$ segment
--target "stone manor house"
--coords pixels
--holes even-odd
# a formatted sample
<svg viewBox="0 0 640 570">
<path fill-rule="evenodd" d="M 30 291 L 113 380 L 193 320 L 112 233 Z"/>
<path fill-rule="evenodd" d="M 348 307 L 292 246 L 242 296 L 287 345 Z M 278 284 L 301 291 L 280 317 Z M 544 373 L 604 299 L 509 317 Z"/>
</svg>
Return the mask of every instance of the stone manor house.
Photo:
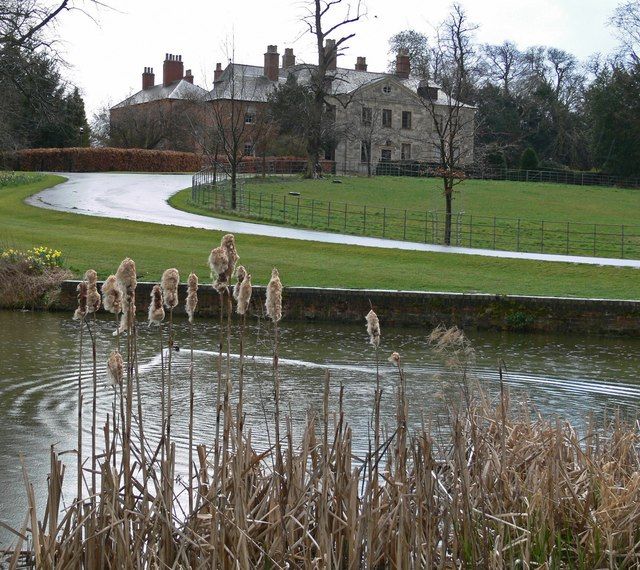
<svg viewBox="0 0 640 570">
<path fill-rule="evenodd" d="M 330 62 L 329 71 L 333 76 L 327 102 L 334 118 L 334 146 L 325 158 L 335 160 L 337 172 L 364 172 L 379 161 L 423 161 L 436 164 L 440 162 L 440 141 L 433 121 L 447 121 L 449 105 L 457 107 L 458 127 L 456 131 L 454 148 L 460 167 L 473 162 L 473 141 L 475 108 L 452 100 L 435 84 L 426 84 L 410 75 L 410 60 L 406 53 L 401 52 L 397 55 L 394 73 L 368 71 L 365 57 L 358 57 L 353 69 L 338 67 L 336 57 Z M 156 84 L 153 69 L 145 66 L 142 76 L 142 89 L 110 109 L 112 131 L 134 131 L 140 142 L 122 139 L 123 146 L 142 146 L 178 150 L 203 151 L 203 137 L 212 120 L 218 120 L 229 111 L 231 102 L 241 102 L 243 112 L 243 155 L 259 155 L 258 142 L 260 117 L 264 115 L 269 95 L 277 85 L 285 83 L 290 75 L 294 75 L 299 83 L 308 83 L 313 66 L 297 63 L 292 48 L 287 48 L 281 59 L 276 45 L 268 45 L 262 66 L 229 63 L 224 70 L 219 62 L 214 72 L 212 89 L 208 90 L 196 85 L 190 69 L 185 72 L 181 55 L 166 54 L 161 83 Z M 332 40 L 327 40 L 326 50 L 333 47 Z M 208 113 L 207 108 L 216 109 L 216 113 Z"/>
</svg>

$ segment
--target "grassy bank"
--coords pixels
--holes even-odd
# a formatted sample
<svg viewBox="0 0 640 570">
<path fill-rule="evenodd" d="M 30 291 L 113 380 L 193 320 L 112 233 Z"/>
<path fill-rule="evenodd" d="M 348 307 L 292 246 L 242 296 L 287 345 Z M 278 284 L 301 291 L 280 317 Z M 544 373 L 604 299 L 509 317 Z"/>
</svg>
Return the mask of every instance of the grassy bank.
<svg viewBox="0 0 640 570">
<path fill-rule="evenodd" d="M 486 257 L 387 250 L 241 235 L 236 238 L 242 251 L 242 261 L 250 270 L 256 284 L 266 284 L 273 265 L 278 265 L 286 285 L 330 287 L 398 289 L 533 295 L 601 297 L 615 299 L 640 299 L 640 281 L 637 270 L 629 269 L 518 260 L 495 259 Z M 206 261 L 209 252 L 220 240 L 221 232 L 94 217 L 48 210 L 26 205 L 23 201 L 31 194 L 62 181 L 61 177 L 47 176 L 38 182 L 0 188 L 0 244 L 26 249 L 43 244 L 63 251 L 66 265 L 78 274 L 93 266 L 103 278 L 112 272 L 126 255 L 138 260 L 138 274 L 141 279 L 158 280 L 166 266 L 176 266 L 183 275 L 195 270 L 201 279 L 209 279 Z"/>
<path fill-rule="evenodd" d="M 640 193 L 636 190 L 537 183 L 467 180 L 454 193 L 451 245 L 501 250 L 640 259 L 640 225 L 634 215 L 640 205 Z M 242 178 L 236 211 L 230 210 L 231 192 L 227 185 L 221 185 L 215 193 L 205 189 L 198 191 L 192 201 L 189 190 L 171 197 L 170 204 L 178 209 L 206 215 L 218 215 L 342 233 L 417 242 L 444 244 L 445 220 L 441 187 L 437 179 L 385 177 L 367 178 L 350 177 L 305 181 L 296 177 L 286 178 Z"/>
<path fill-rule="evenodd" d="M 454 211 L 464 210 L 465 214 L 552 221 L 570 221 L 578 223 L 599 224 L 638 224 L 637 213 L 640 209 L 640 191 L 633 189 L 589 186 L 468 179 L 458 186 L 454 195 Z M 405 208 L 422 211 L 429 210 L 443 210 L 442 182 L 435 178 L 421 178 L 380 176 L 371 178 L 359 177 L 340 177 L 317 180 L 259 178 L 247 180 L 245 189 L 283 194 L 293 191 L 298 192 L 305 198 L 326 201 L 346 202 L 358 205 L 366 204 L 372 207 Z M 341 183 L 333 183 L 337 178 Z"/>
</svg>

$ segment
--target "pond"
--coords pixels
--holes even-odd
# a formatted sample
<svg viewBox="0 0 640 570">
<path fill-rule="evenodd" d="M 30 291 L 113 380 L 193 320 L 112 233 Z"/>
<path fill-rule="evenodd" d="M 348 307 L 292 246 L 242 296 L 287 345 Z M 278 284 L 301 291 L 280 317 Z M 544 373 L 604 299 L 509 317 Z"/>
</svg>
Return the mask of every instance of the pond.
<svg viewBox="0 0 640 570">
<path fill-rule="evenodd" d="M 393 350 L 401 354 L 407 385 L 411 426 L 425 420 L 442 418 L 459 402 L 466 386 L 473 394 L 481 385 L 491 397 L 499 394 L 499 367 L 502 362 L 503 382 L 509 387 L 513 404 L 524 401 L 530 409 L 568 419 L 580 427 L 592 416 L 599 419 L 618 410 L 629 419 L 635 418 L 640 402 L 639 356 L 640 339 L 468 332 L 476 356 L 463 367 L 427 345 L 428 330 L 383 327 L 380 354 L 383 418 L 390 423 L 394 415 L 394 391 L 399 374 L 386 359 Z M 0 351 L 0 484 L 4 491 L 0 496 L 0 521 L 20 527 L 26 509 L 21 456 L 36 489 L 38 505 L 43 507 L 51 444 L 60 452 L 76 448 L 77 386 L 79 367 L 78 323 L 68 314 L 0 312 L 0 330 L 4 331 Z M 375 354 L 368 342 L 363 318 L 362 326 L 281 322 L 280 331 L 280 372 L 283 410 L 291 414 L 294 431 L 300 431 L 309 410 L 321 410 L 325 377 L 330 374 L 332 409 L 338 411 L 337 398 L 342 384 L 345 417 L 353 429 L 355 454 L 366 450 L 376 376 Z M 252 322 L 246 330 L 245 409 L 256 447 L 266 448 L 269 440 L 264 420 L 272 414 L 271 334 L 268 324 Z M 214 428 L 219 328 L 216 320 L 200 320 L 194 325 L 195 442 L 210 442 Z M 161 369 L 158 330 L 141 325 L 138 344 L 139 368 L 146 434 L 156 442 L 159 435 Z M 172 354 L 174 383 L 172 432 L 178 449 L 178 468 L 187 472 L 188 373 L 190 362 L 188 321 L 180 319 L 174 323 L 175 341 L 181 350 Z M 112 335 L 113 321 L 100 317 L 96 324 L 98 351 L 98 426 L 103 423 L 113 404 L 113 390 L 106 385 L 106 358 L 116 343 Z M 90 351 L 85 343 L 82 378 L 85 397 L 84 446 L 89 449 L 90 403 L 92 381 Z M 68 465 L 65 480 L 65 502 L 74 499 L 74 453 L 62 457 Z M 237 378 L 238 331 L 234 329 L 231 350 L 232 379 Z M 12 535 L 0 528 L 0 545 L 6 546 Z"/>
</svg>

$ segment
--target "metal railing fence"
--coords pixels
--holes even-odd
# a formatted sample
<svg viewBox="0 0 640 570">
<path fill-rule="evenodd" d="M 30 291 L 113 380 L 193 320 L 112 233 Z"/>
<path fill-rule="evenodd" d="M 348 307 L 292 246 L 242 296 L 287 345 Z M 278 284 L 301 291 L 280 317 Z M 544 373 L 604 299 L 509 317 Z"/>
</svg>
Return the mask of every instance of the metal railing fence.
<svg viewBox="0 0 640 570">
<path fill-rule="evenodd" d="M 201 172 L 195 175 L 192 190 L 192 203 L 216 211 L 230 212 L 251 219 L 333 232 L 406 241 L 436 244 L 444 244 L 446 213 L 438 210 L 401 209 L 312 199 L 290 194 L 278 194 L 247 188 L 247 179 L 239 178 L 236 187 L 236 210 L 231 210 L 232 185 L 223 172 Z M 486 249 L 619 258 L 640 258 L 640 225 L 589 224 L 569 221 L 539 220 L 476 215 L 460 211 L 452 214 L 451 245 Z"/>
</svg>

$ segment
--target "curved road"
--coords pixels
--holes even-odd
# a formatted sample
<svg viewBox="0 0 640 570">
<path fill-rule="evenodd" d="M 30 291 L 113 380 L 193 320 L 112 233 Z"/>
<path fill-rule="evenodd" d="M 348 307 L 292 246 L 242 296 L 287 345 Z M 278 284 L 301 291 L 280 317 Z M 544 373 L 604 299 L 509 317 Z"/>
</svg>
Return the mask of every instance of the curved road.
<svg viewBox="0 0 640 570">
<path fill-rule="evenodd" d="M 436 245 L 340 234 L 221 219 L 193 214 L 174 209 L 167 204 L 167 199 L 177 192 L 191 185 L 191 175 L 91 173 L 62 173 L 68 181 L 30 197 L 27 201 L 30 205 L 56 210 L 106 217 L 223 231 L 234 233 L 382 248 L 476 255 L 491 257 L 577 263 L 583 264 L 640 268 L 640 260 L 631 260 L 502 251 Z"/>
</svg>

